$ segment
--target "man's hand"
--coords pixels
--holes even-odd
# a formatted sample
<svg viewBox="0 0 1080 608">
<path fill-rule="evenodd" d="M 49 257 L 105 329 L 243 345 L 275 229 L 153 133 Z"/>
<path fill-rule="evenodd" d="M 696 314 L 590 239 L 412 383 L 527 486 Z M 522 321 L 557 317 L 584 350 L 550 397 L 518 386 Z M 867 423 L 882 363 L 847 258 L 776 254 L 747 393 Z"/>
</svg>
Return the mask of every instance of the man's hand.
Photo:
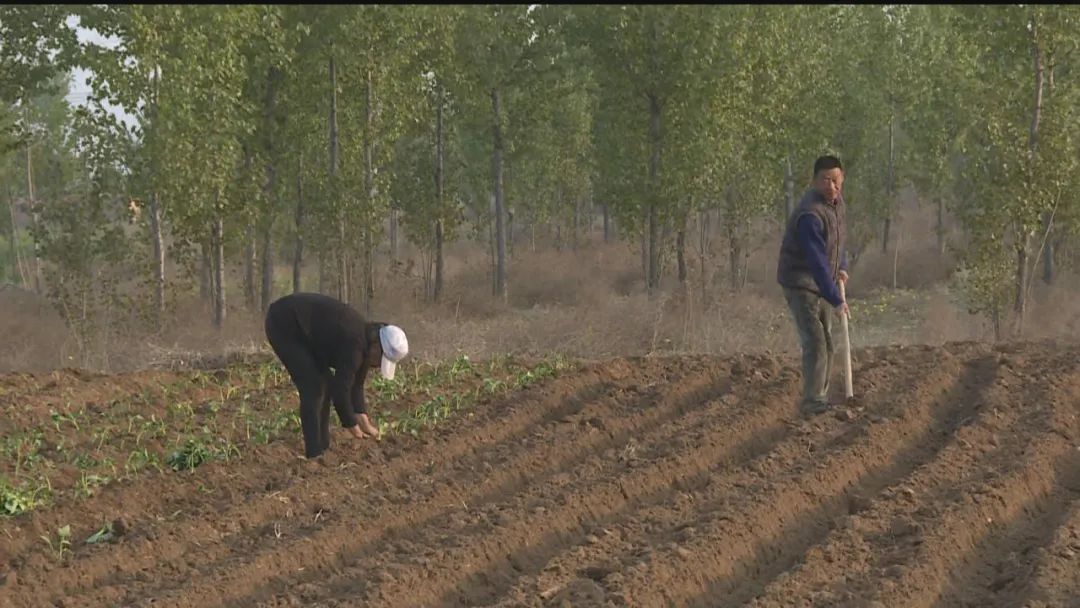
<svg viewBox="0 0 1080 608">
<path fill-rule="evenodd" d="M 378 430 L 371 422 L 367 414 L 360 414 L 358 427 L 360 427 L 365 434 L 372 436 L 370 437 L 378 438 L 379 434 Z"/>
<path fill-rule="evenodd" d="M 362 439 L 366 437 L 359 424 L 348 428 L 349 431 L 352 436 L 357 439 Z"/>
<path fill-rule="evenodd" d="M 845 301 L 841 305 L 834 307 L 837 315 L 840 316 L 850 317 L 848 305 Z"/>
<path fill-rule="evenodd" d="M 840 270 L 839 273 L 838 277 L 840 282 L 846 284 L 847 281 L 849 276 L 847 272 L 843 270 Z"/>
</svg>

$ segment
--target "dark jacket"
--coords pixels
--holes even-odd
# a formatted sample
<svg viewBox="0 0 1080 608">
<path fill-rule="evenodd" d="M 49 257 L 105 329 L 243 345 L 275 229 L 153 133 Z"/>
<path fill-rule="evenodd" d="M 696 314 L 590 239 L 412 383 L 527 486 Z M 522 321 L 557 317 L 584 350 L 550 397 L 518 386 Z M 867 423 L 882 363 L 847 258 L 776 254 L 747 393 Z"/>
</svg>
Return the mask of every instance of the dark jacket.
<svg viewBox="0 0 1080 608">
<path fill-rule="evenodd" d="M 846 232 L 845 207 L 842 194 L 834 204 L 828 204 L 815 189 L 810 189 L 803 196 L 789 218 L 781 245 L 777 273 L 777 279 L 780 285 L 787 288 L 807 290 L 824 298 L 833 306 L 839 306 L 842 302 L 837 285 L 839 270 L 846 270 Z"/>
<path fill-rule="evenodd" d="M 328 388 L 343 427 L 350 427 L 356 424 L 354 413 L 366 413 L 363 389 L 369 368 L 379 363 L 368 361 L 369 337 L 382 323 L 370 323 L 349 305 L 330 297 L 315 293 L 294 293 L 280 298 L 271 304 L 267 313 L 267 322 L 274 325 L 277 332 L 283 332 L 291 342 L 306 350 L 312 357 L 320 373 L 328 373 L 330 367 L 335 371 Z"/>
</svg>

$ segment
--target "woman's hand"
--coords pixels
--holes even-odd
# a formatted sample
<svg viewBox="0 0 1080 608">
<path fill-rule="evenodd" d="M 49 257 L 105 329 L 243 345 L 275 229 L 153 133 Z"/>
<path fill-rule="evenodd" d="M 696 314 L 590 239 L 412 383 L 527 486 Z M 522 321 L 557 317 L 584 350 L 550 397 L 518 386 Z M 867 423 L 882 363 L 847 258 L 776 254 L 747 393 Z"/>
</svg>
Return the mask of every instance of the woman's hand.
<svg viewBox="0 0 1080 608">
<path fill-rule="evenodd" d="M 367 435 L 375 438 L 379 438 L 379 431 L 371 422 L 367 414 L 360 414 L 358 427 Z"/>
</svg>

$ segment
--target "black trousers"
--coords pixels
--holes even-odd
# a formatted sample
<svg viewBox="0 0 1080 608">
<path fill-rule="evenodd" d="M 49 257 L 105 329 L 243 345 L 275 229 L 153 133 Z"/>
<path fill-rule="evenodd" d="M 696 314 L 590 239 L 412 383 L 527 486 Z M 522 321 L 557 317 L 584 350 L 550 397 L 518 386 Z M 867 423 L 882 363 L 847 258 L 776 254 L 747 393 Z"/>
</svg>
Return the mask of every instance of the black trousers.
<svg viewBox="0 0 1080 608">
<path fill-rule="evenodd" d="M 290 315 L 275 315 L 272 307 L 265 320 L 266 336 L 274 352 L 288 372 L 298 392 L 300 401 L 300 418 L 306 458 L 313 458 L 322 454 L 330 445 L 329 421 L 331 400 L 330 387 L 331 376 L 329 366 L 319 363 L 320 357 L 306 346 L 300 338 L 300 329 Z"/>
</svg>

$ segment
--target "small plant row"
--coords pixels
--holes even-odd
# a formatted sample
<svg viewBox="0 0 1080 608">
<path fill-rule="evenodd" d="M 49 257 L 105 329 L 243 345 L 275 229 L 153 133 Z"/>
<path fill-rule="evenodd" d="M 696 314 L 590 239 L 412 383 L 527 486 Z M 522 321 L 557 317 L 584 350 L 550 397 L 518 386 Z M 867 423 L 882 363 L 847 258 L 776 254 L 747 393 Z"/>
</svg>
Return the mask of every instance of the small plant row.
<svg viewBox="0 0 1080 608">
<path fill-rule="evenodd" d="M 63 561 L 65 557 L 71 554 L 72 534 L 70 523 L 57 528 L 55 541 L 50 535 L 40 535 L 41 540 L 47 545 L 58 561 Z M 110 522 L 105 522 L 98 530 L 83 541 L 87 545 L 91 545 L 105 543 L 113 540 L 119 536 L 120 531 L 116 529 L 118 523 Z"/>
<path fill-rule="evenodd" d="M 46 505 L 66 492 L 78 498 L 89 497 L 114 480 L 130 480 L 144 470 L 186 470 L 210 458 L 228 460 L 239 455 L 238 439 L 265 444 L 286 431 L 295 413 L 257 411 L 248 404 L 280 402 L 291 385 L 283 368 L 275 362 L 212 372 L 196 372 L 175 383 L 144 389 L 124 399 L 113 400 L 96 412 L 69 407 L 51 411 L 48 424 L 6 434 L 0 441 L 0 516 L 14 516 Z M 76 467 L 79 477 L 64 487 L 58 487 L 55 472 L 61 464 Z M 189 399 L 196 394 L 205 395 L 208 390 L 217 394 L 197 405 Z"/>
<path fill-rule="evenodd" d="M 62 493 L 86 499 L 114 481 L 131 480 L 145 470 L 190 471 L 209 461 L 229 462 L 242 457 L 245 447 L 266 444 L 300 432 L 299 414 L 295 405 L 294 390 L 285 372 L 276 361 L 238 372 L 197 373 L 189 380 L 164 388 L 167 404 L 163 409 L 148 392 L 136 395 L 122 408 L 119 403 L 96 415 L 84 412 L 53 413 L 51 427 L 9 434 L 0 445 L 11 466 L 0 472 L 0 516 L 13 516 L 47 505 Z M 495 395 L 528 386 L 569 366 L 562 358 L 549 358 L 531 366 L 502 356 L 477 365 L 463 354 L 450 362 L 402 366 L 395 380 L 389 381 L 377 375 L 371 378 L 372 401 L 378 410 L 391 411 L 375 421 L 383 434 L 415 434 L 472 406 L 482 395 Z M 247 383 L 219 387 L 219 398 L 197 404 L 187 399 L 192 387 L 211 388 L 214 377 L 219 381 Z M 54 473 L 60 464 L 76 467 L 78 478 L 63 487 L 57 487 Z M 416 406 L 403 412 L 393 412 L 392 403 L 418 396 L 427 397 Z"/>
<path fill-rule="evenodd" d="M 480 375 L 481 382 L 473 388 L 459 392 L 436 394 L 412 409 L 399 413 L 390 413 L 378 419 L 378 427 L 381 435 L 409 434 L 415 436 L 423 429 L 432 427 L 475 404 L 484 394 L 493 396 L 525 388 L 543 379 L 555 376 L 558 372 L 569 368 L 570 364 L 560 356 L 544 360 L 532 367 L 522 366 L 507 360 L 489 363 L 485 373 L 478 374 L 467 358 L 461 357 L 454 363 L 453 373 L 462 376 L 469 374 Z"/>
</svg>

